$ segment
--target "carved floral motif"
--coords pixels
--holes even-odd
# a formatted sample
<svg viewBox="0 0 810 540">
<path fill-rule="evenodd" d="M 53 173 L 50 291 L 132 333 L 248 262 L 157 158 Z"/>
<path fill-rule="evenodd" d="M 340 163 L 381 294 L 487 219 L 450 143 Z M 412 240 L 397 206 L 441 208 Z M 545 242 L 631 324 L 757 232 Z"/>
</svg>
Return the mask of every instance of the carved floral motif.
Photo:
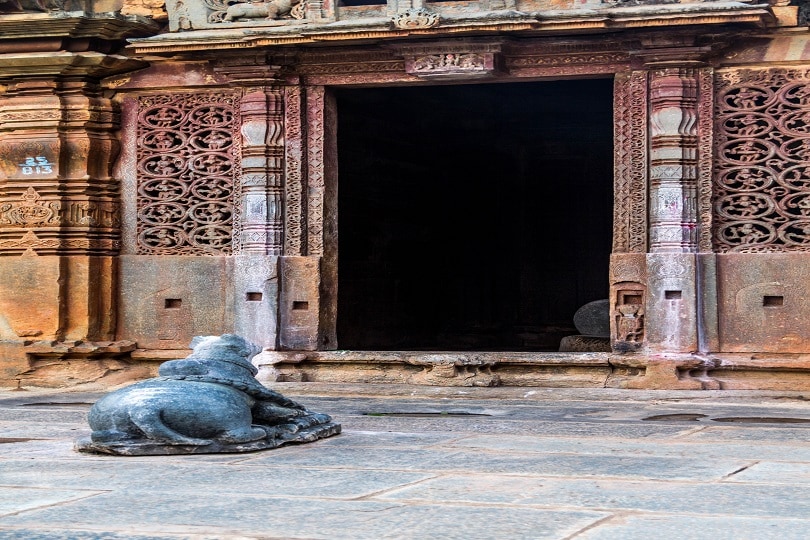
<svg viewBox="0 0 810 540">
<path fill-rule="evenodd" d="M 37 227 L 59 225 L 61 204 L 57 201 L 44 201 L 32 186 L 28 188 L 21 197 L 19 201 L 4 203 L 0 205 L 0 225 L 31 227 Z"/>
<path fill-rule="evenodd" d="M 183 254 L 214 255 L 230 253 L 233 222 L 233 188 L 238 169 L 239 141 L 233 134 L 238 131 L 236 94 L 207 93 L 141 97 L 139 104 L 137 151 L 138 165 L 137 242 L 139 254 Z"/>
<path fill-rule="evenodd" d="M 810 70 L 769 69 L 727 72 L 718 74 L 715 124 L 714 229 L 713 239 L 716 250 L 722 252 L 810 251 L 810 86 Z"/>
<path fill-rule="evenodd" d="M 417 29 L 432 28 L 438 26 L 441 17 L 436 13 L 424 8 L 411 8 L 400 13 L 393 17 L 392 22 L 395 28 L 402 29 Z"/>
</svg>

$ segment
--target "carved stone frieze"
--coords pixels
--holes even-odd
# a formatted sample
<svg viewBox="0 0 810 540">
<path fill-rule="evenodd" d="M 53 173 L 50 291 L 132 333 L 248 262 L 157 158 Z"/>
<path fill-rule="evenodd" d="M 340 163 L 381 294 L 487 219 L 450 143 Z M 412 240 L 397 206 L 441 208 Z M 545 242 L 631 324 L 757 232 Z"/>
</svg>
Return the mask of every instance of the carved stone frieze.
<svg viewBox="0 0 810 540">
<path fill-rule="evenodd" d="M 714 216 L 713 240 L 716 252 L 810 251 L 810 132 L 810 69 L 763 69 L 719 72 L 716 78 L 715 139 Z"/>
<path fill-rule="evenodd" d="M 463 53 L 448 52 L 436 54 L 430 54 L 406 58 L 405 69 L 407 73 L 424 78 L 461 78 L 489 76 L 495 72 L 495 53 L 487 53 L 465 52 Z"/>
<path fill-rule="evenodd" d="M 28 188 L 18 201 L 12 202 L 0 203 L 0 225 L 4 226 L 29 227 L 38 227 L 59 225 L 61 204 L 59 201 L 44 201 L 32 186 Z"/>
<path fill-rule="evenodd" d="M 68 255 L 73 254 L 84 254 L 88 252 L 117 252 L 120 248 L 121 242 L 116 239 L 108 238 L 68 237 L 64 235 L 58 236 L 49 231 L 42 231 L 38 234 L 31 229 L 23 233 L 5 230 L 0 232 L 0 252 L 8 254 L 37 255 L 52 255 L 56 253 Z"/>
<path fill-rule="evenodd" d="M 186 94 L 145 96 L 139 99 L 137 154 L 137 250 L 139 254 L 218 255 L 231 253 L 234 206 L 233 194 L 235 179 L 239 175 L 238 95 L 233 93 Z"/>
<path fill-rule="evenodd" d="M 402 60 L 374 61 L 366 61 L 362 59 L 356 62 L 348 63 L 301 64 L 296 70 L 303 75 L 317 75 L 367 73 L 392 72 L 405 72 L 405 65 Z"/>
<path fill-rule="evenodd" d="M 511 67 L 558 66 L 587 64 L 608 64 L 625 62 L 629 61 L 627 52 L 615 51 L 617 52 L 589 52 L 577 54 L 552 54 L 524 56 L 515 56 L 508 59 L 507 66 Z"/>
</svg>

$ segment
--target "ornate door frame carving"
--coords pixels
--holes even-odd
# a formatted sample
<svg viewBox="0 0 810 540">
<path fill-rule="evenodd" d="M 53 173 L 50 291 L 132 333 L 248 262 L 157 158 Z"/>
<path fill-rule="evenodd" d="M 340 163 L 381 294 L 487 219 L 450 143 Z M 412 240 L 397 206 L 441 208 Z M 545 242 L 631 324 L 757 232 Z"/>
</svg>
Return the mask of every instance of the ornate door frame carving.
<svg viewBox="0 0 810 540">
<path fill-rule="evenodd" d="M 535 48 L 511 44 L 495 47 L 493 65 L 501 66 L 497 79 L 510 82 L 612 74 L 614 78 L 614 221 L 610 281 L 616 349 L 646 347 L 648 329 L 669 325 L 657 319 L 658 295 L 683 293 L 680 310 L 689 312 L 688 320 L 695 320 L 696 302 L 694 254 L 711 250 L 712 70 L 701 61 L 707 50 L 680 45 L 631 53 L 619 46 L 593 43 L 572 50 L 547 44 Z M 282 198 L 282 239 L 280 247 L 279 348 L 306 350 L 335 348 L 337 261 L 337 172 L 335 123 L 336 112 L 330 89 L 346 85 L 383 86 L 393 84 L 424 84 L 425 79 L 410 73 L 398 50 L 353 50 L 302 53 L 292 65 L 289 58 L 268 59 L 269 64 L 286 64 L 297 74 L 276 78 L 268 88 L 269 102 L 283 104 L 264 116 L 283 133 L 283 156 L 266 166 L 268 177 L 283 173 L 283 182 L 274 193 Z M 459 44 L 447 42 L 427 44 L 424 53 L 447 59 Z M 676 332 L 687 337 L 684 342 L 666 344 L 666 349 L 692 348 L 694 329 Z M 243 103 L 242 122 L 262 116 Z M 244 157 L 262 145 L 249 143 L 243 133 Z M 619 328 L 628 328 L 635 325 L 627 344 L 622 343 Z M 648 268 L 654 268 L 662 275 L 651 276 Z M 655 253 L 653 265 L 646 260 Z M 674 271 L 686 268 L 685 275 Z"/>
</svg>

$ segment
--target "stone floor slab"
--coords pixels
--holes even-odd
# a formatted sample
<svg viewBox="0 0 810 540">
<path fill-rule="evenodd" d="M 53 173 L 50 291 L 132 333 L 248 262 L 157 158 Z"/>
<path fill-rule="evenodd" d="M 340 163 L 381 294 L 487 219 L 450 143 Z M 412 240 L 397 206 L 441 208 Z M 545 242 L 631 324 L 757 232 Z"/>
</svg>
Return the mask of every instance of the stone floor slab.
<svg viewBox="0 0 810 540">
<path fill-rule="evenodd" d="M 422 451 L 403 448 L 400 452 L 388 449 L 351 448 L 323 448 L 316 452 L 295 452 L 257 457 L 243 463 L 253 465 L 262 465 L 294 469 L 319 467 L 341 469 L 442 471 L 496 473 L 523 475 L 584 477 L 589 476 L 641 478 L 683 480 L 702 480 L 719 479 L 749 464 L 745 461 L 724 459 L 704 460 L 687 460 L 672 457 L 625 455 L 525 454 L 466 450 L 448 451 L 438 450 Z"/>
<path fill-rule="evenodd" d="M 748 460 L 779 460 L 810 461 L 810 445 L 802 441 L 784 442 L 777 444 L 770 444 L 760 441 L 749 445 L 739 441 L 730 443 L 710 442 L 692 442 L 689 437 L 666 441 L 627 440 L 619 438 L 606 438 L 592 439 L 580 438 L 474 435 L 439 444 L 443 448 L 479 449 L 488 451 L 554 453 L 660 456 L 713 460 L 718 457 Z"/>
<path fill-rule="evenodd" d="M 348 418 L 336 415 L 335 420 L 341 422 L 345 428 L 360 431 L 387 431 L 428 433 L 432 432 L 541 435 L 579 437 L 619 437 L 627 439 L 656 439 L 688 434 L 695 430 L 697 426 L 687 425 L 665 425 L 648 423 L 588 422 L 548 422 L 541 420 L 518 420 L 501 418 L 482 420 L 478 419 L 438 418 L 356 417 Z"/>
<path fill-rule="evenodd" d="M 514 539 L 527 538 L 563 538 L 608 516 L 604 513 L 581 511 L 554 511 L 521 507 L 505 513 L 502 507 L 435 505 L 403 505 L 391 502 L 328 501 L 311 499 L 283 499 L 250 495 L 221 496 L 213 493 L 181 498 L 165 493 L 157 493 L 148 498 L 128 493 L 110 493 L 89 504 L 75 503 L 0 519 L 0 527 L 39 527 L 69 523 L 78 529 L 104 522 L 106 530 L 121 533 L 137 522 L 140 534 L 167 533 L 214 534 L 227 539 L 233 534 L 258 535 L 265 538 L 381 539 L 388 538 L 407 539 L 412 538 L 481 539 L 497 537 Z M 109 513 L 108 508 L 115 508 L 117 512 Z"/>
<path fill-rule="evenodd" d="M 745 427 L 708 427 L 688 435 L 689 440 L 718 442 L 739 441 L 774 443 L 788 442 L 793 443 L 810 442 L 810 432 L 809 428 L 785 427 L 765 427 L 761 425 L 750 425 Z"/>
<path fill-rule="evenodd" d="M 58 530 L 26 528 L 0 530 L 0 540 L 222 540 L 221 537 L 207 535 L 203 536 L 175 535 L 145 535 L 129 533 L 119 533 L 108 531 Z M 255 540 L 255 538 L 240 537 L 229 536 L 228 540 Z"/>
<path fill-rule="evenodd" d="M 732 482 L 751 482 L 773 484 L 790 484 L 804 486 L 810 486 L 810 462 L 799 463 L 797 462 L 760 462 L 730 477 L 727 481 Z M 800 459 L 792 450 L 786 450 L 783 455 L 783 459 Z"/>
<path fill-rule="evenodd" d="M 94 496 L 103 492 L 78 489 L 73 490 L 69 489 L 36 488 L 5 485 L 6 480 L 0 472 L 0 516 L 82 499 Z"/>
<path fill-rule="evenodd" d="M 691 540 L 807 540 L 810 529 L 810 520 L 756 519 L 733 517 L 657 516 L 624 516 L 606 521 L 576 537 L 577 540 L 649 540 L 653 537 L 657 540 L 683 540 L 687 538 Z"/>
<path fill-rule="evenodd" d="M 416 503 L 477 504 L 526 505 L 551 508 L 582 509 L 612 512 L 626 511 L 667 512 L 682 514 L 805 518 L 810 515 L 810 497 L 803 486 L 657 481 L 635 481 L 611 479 L 555 479 L 492 475 L 470 474 L 466 475 L 447 475 L 379 495 L 374 499 Z"/>
<path fill-rule="evenodd" d="M 214 486 L 219 494 L 238 494 L 247 490 L 269 495 L 297 497 L 356 498 L 430 478 L 431 474 L 387 471 L 349 471 L 314 469 L 295 469 L 261 466 L 244 466 L 202 462 L 188 463 L 157 458 L 151 462 L 131 461 L 127 458 L 107 458 L 103 460 L 93 458 L 83 461 L 61 461 L 46 465 L 36 460 L 12 460 L 0 461 L 0 485 L 45 488 L 115 490 L 143 493 L 193 493 L 206 492 Z"/>
<path fill-rule="evenodd" d="M 361 431 L 349 429 L 344 429 L 340 436 L 332 437 L 318 442 L 319 446 L 340 447 L 354 447 L 395 448 L 424 449 L 430 447 L 446 445 L 467 436 L 463 434 L 426 433 L 391 432 L 387 431 Z"/>
<path fill-rule="evenodd" d="M 178 540 L 302 538 L 453 538 L 476 539 L 547 538 L 575 540 L 581 538 L 713 538 L 795 538 L 795 530 L 809 531 L 810 497 L 807 493 L 810 426 L 642 421 L 647 415 L 686 412 L 733 416 L 802 416 L 809 408 L 807 398 L 779 393 L 709 392 L 644 392 L 556 389 L 402 387 L 397 390 L 301 384 L 291 383 L 278 390 L 343 422 L 344 434 L 310 444 L 248 454 L 127 457 L 82 455 L 72 451 L 73 441 L 89 432 L 84 415 L 91 395 L 11 392 L 0 403 L 0 491 L 29 495 L 4 499 L 18 505 L 0 518 L 0 538 Z M 369 416 L 375 412 L 465 412 L 490 416 Z M 333 392 L 325 395 L 297 395 L 286 388 Z M 53 503 L 36 497 L 54 495 Z M 41 440 L 10 442 L 14 438 Z"/>
</svg>

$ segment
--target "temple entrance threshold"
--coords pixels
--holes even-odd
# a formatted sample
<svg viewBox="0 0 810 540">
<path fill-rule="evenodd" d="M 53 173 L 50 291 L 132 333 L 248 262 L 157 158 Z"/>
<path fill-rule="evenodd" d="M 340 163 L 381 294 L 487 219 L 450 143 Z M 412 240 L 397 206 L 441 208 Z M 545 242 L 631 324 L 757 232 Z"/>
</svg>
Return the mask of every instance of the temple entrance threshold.
<svg viewBox="0 0 810 540">
<path fill-rule="evenodd" d="M 582 304 L 608 296 L 608 269 L 612 229 L 613 168 L 612 79 L 361 89 L 342 89 L 336 92 L 338 117 L 338 219 L 339 241 L 337 337 L 339 349 L 358 351 L 556 351 L 562 337 L 576 333 L 571 317 Z"/>
</svg>

